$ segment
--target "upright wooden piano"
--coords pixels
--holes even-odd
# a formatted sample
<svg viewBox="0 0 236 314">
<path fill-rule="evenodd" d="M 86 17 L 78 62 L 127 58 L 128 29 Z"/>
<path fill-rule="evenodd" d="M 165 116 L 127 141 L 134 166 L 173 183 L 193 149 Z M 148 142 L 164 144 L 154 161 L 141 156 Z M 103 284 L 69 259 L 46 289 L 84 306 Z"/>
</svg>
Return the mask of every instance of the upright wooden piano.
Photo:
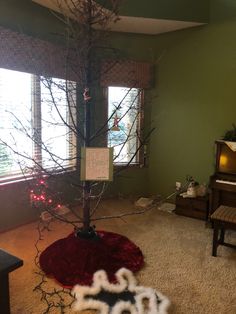
<svg viewBox="0 0 236 314">
<path fill-rule="evenodd" d="M 216 141 L 216 155 L 215 174 L 210 177 L 210 181 L 209 186 L 211 190 L 210 199 L 210 215 L 221 205 L 236 207 L 236 142 Z"/>
</svg>

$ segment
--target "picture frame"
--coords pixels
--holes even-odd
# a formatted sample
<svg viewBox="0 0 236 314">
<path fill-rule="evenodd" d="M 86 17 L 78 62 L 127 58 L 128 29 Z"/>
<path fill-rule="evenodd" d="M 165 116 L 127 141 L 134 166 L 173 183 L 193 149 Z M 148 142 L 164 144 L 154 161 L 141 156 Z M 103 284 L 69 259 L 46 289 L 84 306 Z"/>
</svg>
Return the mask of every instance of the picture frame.
<svg viewBox="0 0 236 314">
<path fill-rule="evenodd" d="M 82 181 L 113 181 L 113 148 L 103 147 L 81 147 L 81 172 L 80 176 Z"/>
</svg>

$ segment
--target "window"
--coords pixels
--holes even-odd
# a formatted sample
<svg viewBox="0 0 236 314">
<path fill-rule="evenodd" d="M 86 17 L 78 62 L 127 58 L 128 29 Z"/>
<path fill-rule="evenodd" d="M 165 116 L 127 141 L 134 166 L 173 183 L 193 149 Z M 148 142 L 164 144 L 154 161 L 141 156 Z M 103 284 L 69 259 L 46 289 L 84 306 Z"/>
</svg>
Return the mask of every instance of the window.
<svg viewBox="0 0 236 314">
<path fill-rule="evenodd" d="M 141 122 L 141 109 L 143 94 L 143 90 L 138 88 L 116 87 L 108 87 L 108 118 L 109 116 L 108 125 L 108 147 L 113 147 L 114 151 L 114 164 L 136 164 L 141 162 L 140 150 Z"/>
<path fill-rule="evenodd" d="M 75 118 L 76 114 L 75 97 L 75 83 L 55 78 L 44 78 L 31 74 L 4 69 L 0 68 L 0 114 L 1 118 L 0 125 L 0 178 L 5 178 L 14 177 L 23 173 L 32 173 L 32 168 L 36 165 L 45 169 L 62 170 L 75 165 L 76 144 L 75 137 Z"/>
</svg>

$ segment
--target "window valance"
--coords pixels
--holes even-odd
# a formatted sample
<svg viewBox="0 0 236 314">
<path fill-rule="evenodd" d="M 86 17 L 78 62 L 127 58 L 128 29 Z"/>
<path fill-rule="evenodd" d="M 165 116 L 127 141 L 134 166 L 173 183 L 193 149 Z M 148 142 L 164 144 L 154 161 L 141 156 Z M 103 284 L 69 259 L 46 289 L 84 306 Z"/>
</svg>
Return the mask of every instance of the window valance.
<svg viewBox="0 0 236 314">
<path fill-rule="evenodd" d="M 152 87 L 153 83 L 153 67 L 151 63 L 143 62 L 139 62 L 131 60 L 109 60 L 102 63 L 101 72 L 101 85 L 105 87 L 110 86 L 124 86 L 132 88 L 148 88 Z"/>
<path fill-rule="evenodd" d="M 31 73 L 39 75 L 48 76 L 66 79 L 73 81 L 82 82 L 81 78 L 83 75 L 83 69 L 81 69 L 81 63 L 77 55 L 73 51 L 52 43 L 4 28 L 0 26 L 0 67 L 13 70 Z M 131 60 L 107 60 L 101 64 L 101 84 L 103 87 L 110 86 L 121 86 L 143 88 L 150 88 L 153 83 L 153 65 L 147 62 L 139 62 Z"/>
<path fill-rule="evenodd" d="M 76 81 L 78 80 L 76 68 L 68 67 L 68 57 L 70 57 L 66 49 L 58 45 L 36 38 L 1 27 L 0 28 L 0 67 L 8 69 L 31 73 L 35 74 L 62 78 Z"/>
</svg>

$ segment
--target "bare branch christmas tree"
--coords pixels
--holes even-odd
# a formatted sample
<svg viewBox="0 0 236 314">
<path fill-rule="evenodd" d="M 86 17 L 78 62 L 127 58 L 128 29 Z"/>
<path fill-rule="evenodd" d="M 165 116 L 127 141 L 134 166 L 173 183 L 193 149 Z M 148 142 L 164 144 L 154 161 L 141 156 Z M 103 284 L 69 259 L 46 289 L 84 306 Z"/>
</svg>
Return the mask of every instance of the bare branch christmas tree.
<svg viewBox="0 0 236 314">
<path fill-rule="evenodd" d="M 80 240 L 88 239 L 93 246 L 95 242 L 103 254 L 109 253 L 109 238 L 117 242 L 116 258 L 120 259 L 123 243 L 129 243 L 129 259 L 123 261 L 121 266 L 136 271 L 143 265 L 143 256 L 138 247 L 124 237 L 112 233 L 96 232 L 93 225 L 95 220 L 124 217 L 128 215 L 145 213 L 146 209 L 137 210 L 110 216 L 95 216 L 99 204 L 111 180 L 132 164 L 145 164 L 145 148 L 154 128 L 144 130 L 141 124 L 143 117 L 143 89 L 150 85 L 150 64 L 126 60 L 119 50 L 112 47 L 109 40 L 111 25 L 119 20 L 120 0 L 106 0 L 100 5 L 97 1 L 87 0 L 56 0 L 52 2 L 56 10 L 51 13 L 58 18 L 65 27 L 60 39 L 63 44 L 63 57 L 57 67 L 64 70 L 57 76 L 43 75 L 39 70 L 40 75 L 34 75 L 30 77 L 32 89 L 32 103 L 36 103 L 31 109 L 33 115 L 25 120 L 9 110 L 14 129 L 10 136 L 1 138 L 1 152 L 3 160 L 14 154 L 17 164 L 28 184 L 31 204 L 40 213 L 42 226 L 38 227 L 40 241 L 44 229 L 48 229 L 52 218 L 71 224 L 74 231 L 68 238 L 76 246 L 81 245 Z M 43 279 L 35 289 L 41 291 L 48 306 L 46 313 L 51 309 L 50 299 L 55 292 L 63 300 L 64 289 L 46 294 L 43 288 L 45 275 L 41 272 L 40 267 L 47 273 L 47 253 L 42 255 L 38 247 L 36 243 L 37 255 L 35 259 Z M 104 109 L 104 100 L 100 92 L 102 87 L 110 87 L 110 107 Z M 33 157 L 27 149 L 20 147 L 15 131 L 21 135 L 25 142 L 30 143 L 33 150 Z M 79 281 L 81 277 L 74 277 L 71 282 L 57 280 L 68 287 Z M 106 265 L 110 268 L 111 258 L 107 255 Z M 92 256 L 94 266 L 98 268 L 100 264 Z M 113 170 L 113 162 L 123 165 Z M 96 268 L 87 275 L 90 281 Z M 112 275 L 119 269 L 107 269 Z M 78 248 L 81 261 L 84 252 Z M 63 312 L 64 306 L 59 302 L 58 306 Z M 99 238 L 108 246 L 104 249 Z M 85 263 L 91 256 L 86 253 Z M 6 168 L 10 165 L 12 161 L 7 161 Z M 80 266 L 83 271 L 86 264 Z M 36 62 L 35 57 L 28 57 Z M 65 215 L 70 211 L 72 215 Z"/>
<path fill-rule="evenodd" d="M 139 154 L 146 144 L 153 130 L 149 130 L 144 137 L 140 122 L 143 117 L 141 104 L 142 88 L 136 88 L 139 84 L 137 76 L 133 75 L 135 71 L 131 62 L 123 61 L 123 66 L 119 68 L 121 63 L 120 52 L 109 44 L 109 29 L 111 25 L 119 20 L 118 11 L 120 4 L 120 0 L 109 0 L 101 6 L 97 2 L 89 0 L 71 1 L 57 0 L 53 2 L 57 12 L 52 12 L 64 24 L 64 33 L 60 35 L 65 47 L 64 58 L 60 67 L 64 69 L 63 78 L 52 78 L 48 76 L 32 76 L 31 80 L 34 87 L 33 100 L 41 102 L 40 106 L 32 107 L 32 120 L 24 122 L 13 112 L 9 112 L 14 122 L 14 129 L 32 143 L 34 153 L 33 158 L 28 152 L 19 150 L 13 133 L 11 142 L 3 139 L 1 141 L 9 151 L 15 155 L 18 165 L 26 179 L 34 177 L 35 181 L 29 181 L 30 199 L 33 206 L 44 212 L 42 216 L 45 220 L 53 217 L 72 224 L 77 235 L 87 237 L 96 235 L 91 224 L 94 220 L 110 217 L 94 217 L 95 212 L 107 186 L 112 177 L 113 165 L 114 161 L 120 163 L 124 167 L 114 170 L 114 177 L 121 171 L 125 170 L 131 163 L 137 163 Z M 98 157 L 98 147 L 103 148 L 105 155 L 107 145 L 114 148 L 113 161 L 110 158 L 103 158 L 103 166 L 100 161 L 101 169 L 109 170 L 109 178 L 102 180 L 97 177 L 87 179 L 85 175 L 79 176 L 80 169 L 84 174 L 85 158 L 86 152 L 82 157 L 81 147 L 85 153 L 87 148 L 95 148 L 94 155 Z M 107 117 L 93 117 L 99 111 L 96 107 L 104 107 L 104 102 L 98 94 L 102 81 L 106 81 L 105 86 L 112 85 L 115 72 L 119 77 L 121 70 L 127 70 L 126 76 L 131 76 L 126 88 L 112 87 L 115 95 L 111 99 Z M 58 188 L 58 178 L 60 173 L 67 173 L 66 178 L 69 187 L 73 190 L 75 202 L 66 200 L 63 193 Z M 63 216 L 68 208 L 73 212 L 75 219 L 71 220 Z M 90 168 L 90 172 L 94 173 L 99 170 L 99 163 L 95 158 L 94 169 Z M 82 204 L 82 214 L 72 204 Z M 91 208 L 91 200 L 96 200 L 94 208 Z M 128 79 L 123 79 L 125 84 Z M 100 119 L 100 124 L 95 123 Z"/>
</svg>

